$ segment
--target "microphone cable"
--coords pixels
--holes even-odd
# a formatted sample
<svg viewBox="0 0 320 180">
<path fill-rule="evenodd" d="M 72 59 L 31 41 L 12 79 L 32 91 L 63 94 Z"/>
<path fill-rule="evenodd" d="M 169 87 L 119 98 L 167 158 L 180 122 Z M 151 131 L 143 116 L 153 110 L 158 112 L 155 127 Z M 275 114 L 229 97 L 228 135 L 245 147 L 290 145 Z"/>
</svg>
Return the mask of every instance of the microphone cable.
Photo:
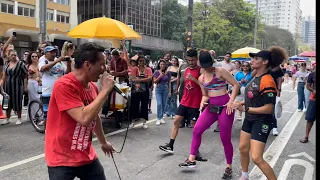
<svg viewBox="0 0 320 180">
<path fill-rule="evenodd" d="M 123 142 L 122 146 L 120 150 L 121 151 L 115 151 L 117 150 L 113 151 L 118 154 L 119 154 L 123 151 L 124 147 L 127 137 L 130 125 L 131 116 L 130 112 L 131 104 L 131 95 L 129 95 L 127 101 L 128 117 L 128 123 L 125 136 Z M 114 158 L 113 153 L 111 153 L 111 156 L 115 167 L 119 178 L 119 180 L 122 180 L 117 166 Z"/>
</svg>

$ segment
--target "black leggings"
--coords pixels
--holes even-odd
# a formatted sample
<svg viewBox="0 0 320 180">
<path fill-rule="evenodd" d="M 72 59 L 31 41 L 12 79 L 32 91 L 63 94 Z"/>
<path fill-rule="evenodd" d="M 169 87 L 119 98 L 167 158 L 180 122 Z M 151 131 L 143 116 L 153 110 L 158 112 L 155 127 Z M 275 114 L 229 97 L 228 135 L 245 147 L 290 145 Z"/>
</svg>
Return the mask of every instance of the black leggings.
<svg viewBox="0 0 320 180">
<path fill-rule="evenodd" d="M 148 91 L 146 92 L 140 92 L 132 93 L 131 98 L 131 115 L 132 119 L 143 118 L 146 120 L 148 120 L 148 105 L 149 97 L 149 93 Z M 140 107 L 140 101 L 141 103 L 141 110 Z"/>
<path fill-rule="evenodd" d="M 76 167 L 59 166 L 57 167 L 48 167 L 49 179 L 52 180 L 74 180 L 76 176 L 82 180 L 106 180 L 103 167 L 98 159 L 96 159 L 90 164 L 85 165 Z"/>
</svg>

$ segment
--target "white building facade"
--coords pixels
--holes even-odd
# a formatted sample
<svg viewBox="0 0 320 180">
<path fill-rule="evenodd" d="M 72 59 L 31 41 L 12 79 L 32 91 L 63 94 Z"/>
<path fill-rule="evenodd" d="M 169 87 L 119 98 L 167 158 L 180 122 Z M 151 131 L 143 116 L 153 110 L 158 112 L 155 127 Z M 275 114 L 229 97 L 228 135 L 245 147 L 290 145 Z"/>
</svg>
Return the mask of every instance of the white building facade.
<svg viewBox="0 0 320 180">
<path fill-rule="evenodd" d="M 303 42 L 308 44 L 314 49 L 315 49 L 316 43 L 316 22 L 315 17 L 309 16 L 305 17 L 303 17 L 302 22 L 301 35 L 301 39 L 302 37 Z"/>
<path fill-rule="evenodd" d="M 302 13 L 301 9 L 300 8 L 300 0 L 258 0 L 258 10 L 260 15 L 261 13 L 262 17 L 262 23 L 272 26 L 276 26 L 280 28 L 285 29 L 289 31 L 294 35 L 300 34 L 301 27 Z M 244 0 L 247 2 L 251 4 L 256 4 L 256 0 Z"/>
</svg>

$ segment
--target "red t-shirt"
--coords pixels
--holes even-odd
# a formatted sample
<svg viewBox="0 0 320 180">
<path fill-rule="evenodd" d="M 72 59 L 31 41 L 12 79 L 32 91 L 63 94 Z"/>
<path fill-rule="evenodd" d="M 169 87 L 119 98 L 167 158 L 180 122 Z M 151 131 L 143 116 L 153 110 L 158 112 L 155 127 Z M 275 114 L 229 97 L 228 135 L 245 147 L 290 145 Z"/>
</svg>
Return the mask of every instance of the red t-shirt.
<svg viewBox="0 0 320 180">
<path fill-rule="evenodd" d="M 190 67 L 189 67 L 185 69 L 184 77 L 185 81 L 184 86 L 184 93 L 182 99 L 180 103 L 181 104 L 184 106 L 191 108 L 200 108 L 200 104 L 202 99 L 202 93 L 201 89 L 199 85 L 192 81 L 187 79 L 188 74 L 190 74 L 197 79 L 198 79 L 200 75 L 200 71 L 201 67 L 198 67 L 194 69 L 190 69 Z"/>
<path fill-rule="evenodd" d="M 49 105 L 48 116 L 46 127 L 45 144 L 45 159 L 49 167 L 62 166 L 80 166 L 91 163 L 98 157 L 92 145 L 92 132 L 96 124 L 94 120 L 90 126 L 86 127 L 75 121 L 66 111 L 73 108 L 80 107 L 90 104 L 98 95 L 98 87 L 92 82 L 89 83 L 89 88 L 87 89 L 76 79 L 73 73 L 70 73 L 57 80 L 54 86 Z"/>
<path fill-rule="evenodd" d="M 126 61 L 127 60 L 125 60 L 122 58 L 121 58 L 117 61 L 114 59 L 111 60 L 110 64 L 110 68 L 112 71 L 119 72 L 123 72 L 124 70 L 128 70 L 128 65 Z"/>
</svg>

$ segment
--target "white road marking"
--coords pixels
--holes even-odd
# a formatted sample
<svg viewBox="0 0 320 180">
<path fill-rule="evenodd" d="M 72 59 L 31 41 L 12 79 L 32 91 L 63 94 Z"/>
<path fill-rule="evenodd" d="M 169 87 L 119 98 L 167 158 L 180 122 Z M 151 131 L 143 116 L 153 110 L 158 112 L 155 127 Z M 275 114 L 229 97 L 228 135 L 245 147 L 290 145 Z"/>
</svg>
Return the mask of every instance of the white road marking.
<svg viewBox="0 0 320 180">
<path fill-rule="evenodd" d="M 289 174 L 290 170 L 293 165 L 297 165 L 302 166 L 305 168 L 305 173 L 303 179 L 304 180 L 311 180 L 313 179 L 314 167 L 310 162 L 300 159 L 289 159 L 285 161 L 283 168 L 282 168 L 280 173 L 278 177 L 279 180 L 287 180 L 287 178 Z"/>
<path fill-rule="evenodd" d="M 280 92 L 288 92 L 293 93 L 297 93 L 297 91 L 291 90 L 283 90 Z"/>
<path fill-rule="evenodd" d="M 302 153 L 298 153 L 294 154 L 288 156 L 291 157 L 295 158 L 294 157 L 304 156 L 310 161 L 315 162 L 315 159 L 310 156 L 310 155 L 305 152 L 300 152 Z"/>
<path fill-rule="evenodd" d="M 13 163 L 6 165 L 0 167 L 0 172 L 5 170 L 9 169 L 25 164 L 39 159 L 44 158 L 45 154 L 44 153 L 36 156 L 35 156 Z M 123 128 L 125 129 L 121 129 L 107 134 L 104 136 L 107 137 L 126 131 L 127 128 Z M 147 124 L 155 122 L 158 119 L 147 120 Z M 136 124 L 134 128 L 140 127 L 144 124 L 142 123 L 138 123 L 140 124 Z M 98 140 L 97 138 L 93 138 L 93 142 Z M 128 128 L 131 129 L 133 128 Z"/>
<path fill-rule="evenodd" d="M 274 167 L 281 154 L 288 142 L 293 132 L 298 124 L 304 113 L 296 111 L 292 116 L 280 133 L 278 136 L 272 143 L 266 151 L 263 158 L 268 162 L 271 167 Z M 255 165 L 251 171 L 249 175 L 251 179 L 260 180 L 265 180 L 266 178 L 263 174 L 261 170 Z"/>
</svg>

